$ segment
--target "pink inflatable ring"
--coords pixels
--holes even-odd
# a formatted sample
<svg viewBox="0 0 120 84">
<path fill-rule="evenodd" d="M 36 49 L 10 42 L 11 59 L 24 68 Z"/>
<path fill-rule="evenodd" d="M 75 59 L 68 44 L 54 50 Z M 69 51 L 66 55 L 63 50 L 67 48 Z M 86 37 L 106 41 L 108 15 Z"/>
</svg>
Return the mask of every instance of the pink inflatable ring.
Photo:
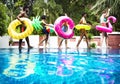
<svg viewBox="0 0 120 84">
<path fill-rule="evenodd" d="M 54 24 L 55 31 L 57 35 L 65 39 L 68 39 L 73 37 L 74 33 L 73 31 L 74 27 L 74 23 L 72 19 L 67 16 L 62 16 L 58 18 L 57 19 Z M 67 31 L 65 33 L 62 29 L 62 28 L 65 23 L 67 23 Z"/>
<path fill-rule="evenodd" d="M 116 18 L 114 16 L 110 16 L 106 19 L 108 19 L 108 27 L 103 26 L 99 25 L 96 26 L 96 30 L 103 32 L 107 32 L 111 33 L 113 28 L 110 22 L 111 19 L 114 24 L 116 22 Z"/>
</svg>

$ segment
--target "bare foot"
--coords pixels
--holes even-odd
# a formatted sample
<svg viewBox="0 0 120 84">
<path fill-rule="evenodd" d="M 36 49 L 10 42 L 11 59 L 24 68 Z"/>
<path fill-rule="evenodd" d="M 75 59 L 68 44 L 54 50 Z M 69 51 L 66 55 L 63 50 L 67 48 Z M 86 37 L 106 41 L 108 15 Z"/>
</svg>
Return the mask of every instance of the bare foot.
<svg viewBox="0 0 120 84">
<path fill-rule="evenodd" d="M 109 49 L 111 49 L 111 47 L 109 46 L 106 47 Z"/>
<path fill-rule="evenodd" d="M 76 47 L 77 51 L 79 48 L 77 45 Z"/>
<path fill-rule="evenodd" d="M 66 49 L 70 49 L 70 47 L 65 47 Z"/>
<path fill-rule="evenodd" d="M 19 47 L 19 49 L 22 49 L 24 47 Z"/>
<path fill-rule="evenodd" d="M 28 48 L 30 49 L 34 47 L 30 46 Z"/>
</svg>

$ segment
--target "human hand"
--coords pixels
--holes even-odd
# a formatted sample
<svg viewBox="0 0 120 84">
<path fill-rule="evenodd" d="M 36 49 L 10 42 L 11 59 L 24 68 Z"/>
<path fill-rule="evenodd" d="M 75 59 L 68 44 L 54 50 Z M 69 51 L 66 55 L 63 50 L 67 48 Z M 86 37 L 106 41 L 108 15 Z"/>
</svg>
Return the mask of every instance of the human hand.
<svg viewBox="0 0 120 84">
<path fill-rule="evenodd" d="M 112 9 L 110 8 L 107 10 L 110 11 Z"/>
<path fill-rule="evenodd" d="M 25 26 L 24 21 L 20 20 L 22 26 Z"/>
<path fill-rule="evenodd" d="M 23 21 L 19 21 L 23 24 L 25 23 Z"/>
</svg>

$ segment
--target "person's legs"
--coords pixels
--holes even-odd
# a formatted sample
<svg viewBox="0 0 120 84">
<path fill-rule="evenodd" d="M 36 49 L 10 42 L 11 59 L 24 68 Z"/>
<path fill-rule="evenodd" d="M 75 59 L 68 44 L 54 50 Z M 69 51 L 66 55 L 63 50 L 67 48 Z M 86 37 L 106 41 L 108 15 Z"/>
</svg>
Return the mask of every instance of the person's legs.
<svg viewBox="0 0 120 84">
<path fill-rule="evenodd" d="M 60 40 L 59 46 L 58 44 L 58 48 L 60 48 L 63 41 L 62 37 Z"/>
<path fill-rule="evenodd" d="M 19 39 L 19 47 L 21 50 L 22 46 L 22 40 L 24 39 Z M 22 28 L 23 28 L 21 24 L 20 26 L 20 33 L 22 33 Z"/>
<path fill-rule="evenodd" d="M 84 31 L 82 30 L 80 35 L 80 39 L 79 39 L 77 44 L 76 47 L 78 48 L 79 45 L 84 35 Z"/>
<path fill-rule="evenodd" d="M 104 32 L 100 33 L 102 34 L 101 37 L 101 47 L 102 47 L 104 39 Z"/>
<path fill-rule="evenodd" d="M 45 49 L 46 47 L 48 42 L 49 34 L 46 34 L 45 43 Z"/>
<path fill-rule="evenodd" d="M 25 38 L 28 46 L 28 48 L 33 48 L 31 45 L 30 47 L 29 38 L 27 37 Z"/>
<path fill-rule="evenodd" d="M 108 38 L 106 36 L 105 39 L 106 47 L 108 47 Z"/>
<path fill-rule="evenodd" d="M 108 36 L 106 32 L 105 33 L 105 39 L 106 47 L 109 47 L 108 42 Z"/>
<path fill-rule="evenodd" d="M 45 40 L 46 36 L 44 36 L 44 38 L 39 42 L 38 46 L 40 46 Z"/>
<path fill-rule="evenodd" d="M 20 25 L 20 32 L 24 32 L 26 28 L 24 25 Z M 31 45 L 30 47 L 29 38 L 27 37 L 25 38 L 28 46 L 28 48 L 33 48 Z M 19 42 L 19 48 L 22 48 L 22 40 L 24 39 L 20 39 Z"/>
<path fill-rule="evenodd" d="M 84 35 L 86 40 L 87 46 L 87 48 L 90 48 L 88 39 L 87 34 L 87 33 L 86 30 Z"/>
<path fill-rule="evenodd" d="M 20 39 L 19 42 L 19 48 L 22 48 L 22 39 Z"/>
<path fill-rule="evenodd" d="M 65 39 L 65 48 L 69 48 L 67 46 L 67 39 Z"/>
<path fill-rule="evenodd" d="M 46 47 L 48 42 L 49 34 L 45 34 L 44 38 L 43 39 L 39 44 L 38 46 L 41 46 L 39 45 L 45 41 L 45 49 Z"/>
</svg>

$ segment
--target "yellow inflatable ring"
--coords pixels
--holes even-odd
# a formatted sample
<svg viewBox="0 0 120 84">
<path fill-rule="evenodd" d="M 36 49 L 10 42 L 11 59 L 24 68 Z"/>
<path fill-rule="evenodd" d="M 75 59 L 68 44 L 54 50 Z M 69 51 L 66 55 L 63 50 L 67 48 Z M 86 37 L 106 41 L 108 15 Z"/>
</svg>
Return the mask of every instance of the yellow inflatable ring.
<svg viewBox="0 0 120 84">
<path fill-rule="evenodd" d="M 33 27 L 31 22 L 32 21 L 27 18 L 20 18 L 22 22 L 23 20 L 24 25 L 25 23 L 26 29 L 25 31 L 20 33 L 16 32 L 16 27 L 19 25 L 21 25 L 21 22 L 17 19 L 13 21 L 9 24 L 8 31 L 8 33 L 12 38 L 17 39 L 22 39 L 26 37 L 32 33 L 33 31 Z"/>
<path fill-rule="evenodd" d="M 82 29 L 89 30 L 91 29 L 91 26 L 90 25 L 78 24 L 74 27 L 78 30 Z"/>
</svg>

